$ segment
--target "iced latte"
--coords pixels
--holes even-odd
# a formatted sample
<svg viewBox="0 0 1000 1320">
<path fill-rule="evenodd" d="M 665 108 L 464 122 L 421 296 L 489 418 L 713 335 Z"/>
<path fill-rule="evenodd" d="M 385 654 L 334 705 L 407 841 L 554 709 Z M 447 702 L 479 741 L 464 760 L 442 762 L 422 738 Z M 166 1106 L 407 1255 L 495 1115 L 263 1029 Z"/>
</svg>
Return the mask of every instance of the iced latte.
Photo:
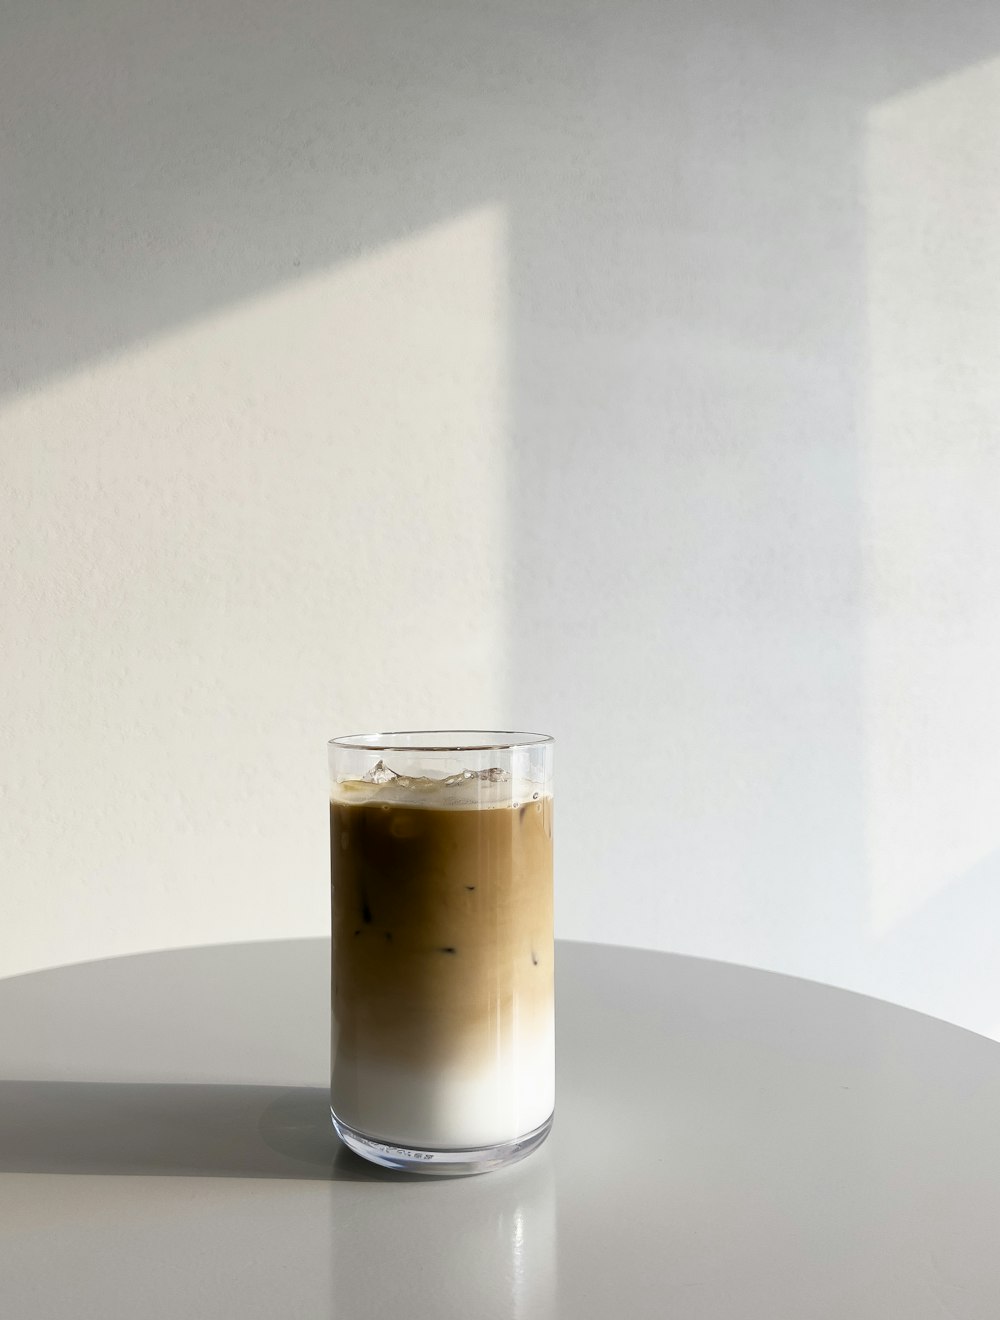
<svg viewBox="0 0 1000 1320">
<path fill-rule="evenodd" d="M 449 1172 L 493 1167 L 523 1153 L 544 1138 L 553 1110 L 553 806 L 548 740 L 528 758 L 496 754 L 514 765 L 455 770 L 443 776 L 403 773 L 392 764 L 408 766 L 409 758 L 389 746 L 359 778 L 341 777 L 332 783 L 330 809 L 333 953 L 331 1104 L 338 1132 L 361 1153 L 398 1167 L 437 1166 Z M 417 769 L 432 769 L 426 748 Z M 463 754 L 458 750 L 445 759 L 445 769 Z"/>
</svg>

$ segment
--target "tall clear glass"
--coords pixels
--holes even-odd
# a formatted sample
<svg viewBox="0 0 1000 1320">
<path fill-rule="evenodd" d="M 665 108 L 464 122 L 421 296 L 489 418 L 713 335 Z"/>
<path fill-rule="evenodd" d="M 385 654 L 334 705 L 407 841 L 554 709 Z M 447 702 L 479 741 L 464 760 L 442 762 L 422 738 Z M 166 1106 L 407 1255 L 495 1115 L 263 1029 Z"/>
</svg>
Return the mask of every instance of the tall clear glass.
<svg viewBox="0 0 1000 1320">
<path fill-rule="evenodd" d="M 541 1144 L 551 1127 L 554 1104 L 553 899 L 553 740 L 545 735 L 480 731 L 361 734 L 336 738 L 329 743 L 333 955 L 331 1113 L 339 1137 L 358 1154 L 388 1167 L 429 1173 L 479 1173 L 520 1159 Z"/>
</svg>

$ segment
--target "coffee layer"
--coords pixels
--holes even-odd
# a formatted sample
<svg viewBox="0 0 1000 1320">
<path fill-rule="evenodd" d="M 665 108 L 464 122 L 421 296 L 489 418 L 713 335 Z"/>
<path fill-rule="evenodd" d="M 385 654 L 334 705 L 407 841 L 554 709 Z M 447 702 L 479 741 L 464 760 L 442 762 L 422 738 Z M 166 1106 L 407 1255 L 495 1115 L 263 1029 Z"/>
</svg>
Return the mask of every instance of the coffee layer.
<svg viewBox="0 0 1000 1320">
<path fill-rule="evenodd" d="M 332 905 L 334 946 L 333 991 L 335 1053 L 341 1076 L 349 1077 L 352 1060 L 397 1064 L 405 1068 L 435 1067 L 477 1073 L 501 1057 L 516 1074 L 519 1043 L 551 1038 L 553 988 L 552 899 L 552 799 L 546 796 L 484 810 L 444 809 L 382 801 L 377 797 L 364 803 L 331 802 Z"/>
</svg>

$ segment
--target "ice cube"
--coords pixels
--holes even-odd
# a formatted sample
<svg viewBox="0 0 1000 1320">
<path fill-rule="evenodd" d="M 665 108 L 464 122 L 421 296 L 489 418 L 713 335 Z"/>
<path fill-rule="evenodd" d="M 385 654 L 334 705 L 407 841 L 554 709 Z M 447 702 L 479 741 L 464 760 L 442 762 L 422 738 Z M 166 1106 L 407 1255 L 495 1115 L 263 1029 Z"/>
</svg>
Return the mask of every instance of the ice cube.
<svg viewBox="0 0 1000 1320">
<path fill-rule="evenodd" d="M 399 775 L 386 765 L 382 759 L 379 759 L 377 763 L 369 770 L 363 776 L 364 781 L 376 784 L 382 784 L 390 782 L 399 778 Z"/>
<path fill-rule="evenodd" d="M 499 783 L 506 782 L 509 778 L 508 772 L 500 767 L 493 767 L 478 771 L 464 770 L 449 776 L 442 781 L 447 786 L 456 786 L 476 782 Z"/>
</svg>

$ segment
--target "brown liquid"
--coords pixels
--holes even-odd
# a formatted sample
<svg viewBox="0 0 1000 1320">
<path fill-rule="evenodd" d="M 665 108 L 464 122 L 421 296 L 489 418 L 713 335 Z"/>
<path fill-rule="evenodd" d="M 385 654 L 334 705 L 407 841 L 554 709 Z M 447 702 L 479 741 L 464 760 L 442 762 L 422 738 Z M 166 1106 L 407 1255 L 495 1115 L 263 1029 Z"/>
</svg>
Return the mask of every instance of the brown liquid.
<svg viewBox="0 0 1000 1320">
<path fill-rule="evenodd" d="M 476 1068 L 530 1032 L 550 1030 L 553 988 L 552 798 L 546 797 L 515 807 L 457 810 L 369 802 L 358 804 L 331 803 L 331 864 L 333 940 L 333 1004 L 337 1055 L 352 1059 L 376 1058 L 408 1066 L 466 1063 Z"/>
</svg>

